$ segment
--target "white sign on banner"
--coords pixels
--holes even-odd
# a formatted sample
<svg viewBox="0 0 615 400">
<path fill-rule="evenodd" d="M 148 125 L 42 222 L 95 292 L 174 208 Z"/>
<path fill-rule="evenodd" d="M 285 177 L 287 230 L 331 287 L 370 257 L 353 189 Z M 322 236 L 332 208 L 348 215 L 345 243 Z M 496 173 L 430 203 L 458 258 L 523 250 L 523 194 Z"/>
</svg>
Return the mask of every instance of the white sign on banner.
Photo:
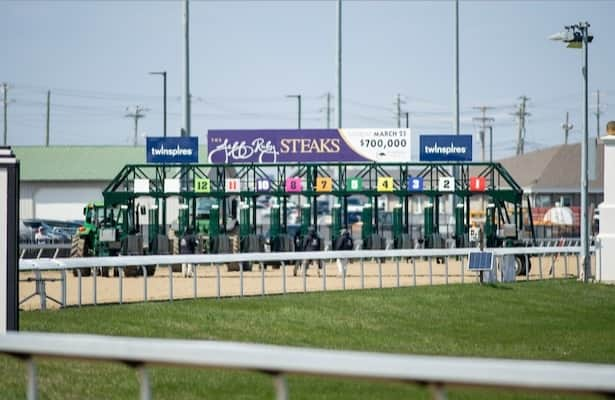
<svg viewBox="0 0 615 400">
<path fill-rule="evenodd" d="M 453 192 L 455 187 L 455 182 L 454 177 L 440 177 L 439 179 L 438 186 L 438 190 L 441 192 Z"/>
<path fill-rule="evenodd" d="M 340 135 L 349 147 L 358 154 L 368 159 L 379 162 L 407 162 L 411 161 L 411 133 L 410 129 L 363 128 L 359 129 L 339 129 Z"/>
<path fill-rule="evenodd" d="M 179 193 L 180 191 L 180 180 L 178 179 L 165 179 L 164 182 L 164 192 L 167 193 Z"/>
<path fill-rule="evenodd" d="M 134 183 L 133 192 L 136 193 L 149 193 L 149 179 L 134 179 Z"/>
</svg>

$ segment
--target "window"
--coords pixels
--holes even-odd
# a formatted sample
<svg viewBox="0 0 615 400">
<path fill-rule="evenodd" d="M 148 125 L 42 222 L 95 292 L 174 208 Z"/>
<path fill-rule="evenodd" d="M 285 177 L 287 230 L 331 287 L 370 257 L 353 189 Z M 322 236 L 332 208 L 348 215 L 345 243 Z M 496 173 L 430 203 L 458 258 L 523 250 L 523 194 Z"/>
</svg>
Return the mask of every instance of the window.
<svg viewBox="0 0 615 400">
<path fill-rule="evenodd" d="M 535 200 L 535 207 L 550 207 L 554 205 L 551 199 L 551 195 L 546 194 L 542 194 L 540 195 L 536 195 Z"/>
</svg>

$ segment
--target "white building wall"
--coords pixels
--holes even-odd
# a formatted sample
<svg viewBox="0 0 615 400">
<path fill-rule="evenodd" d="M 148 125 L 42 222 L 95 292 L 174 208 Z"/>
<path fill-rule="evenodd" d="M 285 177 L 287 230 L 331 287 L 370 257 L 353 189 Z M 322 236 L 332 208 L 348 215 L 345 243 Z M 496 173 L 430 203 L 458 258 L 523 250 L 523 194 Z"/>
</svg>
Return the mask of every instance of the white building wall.
<svg viewBox="0 0 615 400">
<path fill-rule="evenodd" d="M 91 182 L 21 182 L 20 193 L 20 218 L 24 219 L 33 218 L 38 218 L 64 220 L 79 220 L 83 219 L 83 206 L 87 203 L 94 200 L 102 200 L 102 191 L 108 182 L 103 182 L 93 181 Z"/>
<path fill-rule="evenodd" d="M 32 185 L 26 183 L 20 182 L 20 198 L 19 205 L 20 219 L 28 219 L 33 218 L 34 212 L 33 191 L 34 189 Z"/>
</svg>

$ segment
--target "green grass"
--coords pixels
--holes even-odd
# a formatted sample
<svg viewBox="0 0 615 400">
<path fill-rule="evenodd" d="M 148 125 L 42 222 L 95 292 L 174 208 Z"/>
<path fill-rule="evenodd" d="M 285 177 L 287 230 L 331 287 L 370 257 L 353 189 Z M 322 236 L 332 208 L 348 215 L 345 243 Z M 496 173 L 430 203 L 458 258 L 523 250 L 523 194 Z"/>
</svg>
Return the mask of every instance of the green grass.
<svg viewBox="0 0 615 400">
<path fill-rule="evenodd" d="M 184 301 L 76 308 L 53 311 L 21 312 L 21 330 L 28 331 L 67 332 L 132 336 L 225 340 L 337 349 L 395 353 L 535 359 L 615 363 L 615 287 L 558 280 L 493 286 L 461 285 L 321 293 L 236 299 Z M 114 399 L 139 398 L 136 374 L 129 367 L 117 364 L 64 361 L 41 361 L 39 365 L 40 399 Z M 268 376 L 256 373 L 217 370 L 173 368 L 153 368 L 152 373 L 153 391 L 155 399 L 260 399 L 273 397 L 272 381 Z M 292 399 L 370 399 L 429 398 L 429 393 L 420 386 L 401 384 L 293 376 L 288 379 Z M 25 369 L 22 362 L 0 355 L 0 399 L 25 398 Z M 570 397 L 520 392 L 452 389 L 449 397 L 454 399 L 495 398 L 566 398 Z"/>
</svg>

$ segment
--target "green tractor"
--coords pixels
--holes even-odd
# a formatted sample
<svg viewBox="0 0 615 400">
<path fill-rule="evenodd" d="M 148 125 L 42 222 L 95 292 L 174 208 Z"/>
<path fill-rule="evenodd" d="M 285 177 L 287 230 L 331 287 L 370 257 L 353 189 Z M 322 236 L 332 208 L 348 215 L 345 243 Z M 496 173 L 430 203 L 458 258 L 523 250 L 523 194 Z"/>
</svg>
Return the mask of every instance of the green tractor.
<svg viewBox="0 0 615 400">
<path fill-rule="evenodd" d="M 83 209 L 84 223 L 73 236 L 71 250 L 71 257 L 117 256 L 121 251 L 121 229 L 113 218 L 113 211 L 109 215 L 105 215 L 105 210 L 104 203 L 99 201 L 87 203 Z M 81 268 L 81 276 L 90 276 L 93 271 L 89 268 Z M 101 275 L 105 276 L 109 276 L 109 268 L 101 268 Z M 78 271 L 73 269 L 73 274 L 77 277 Z"/>
<path fill-rule="evenodd" d="M 142 233 L 135 230 L 139 225 L 137 216 L 133 215 L 126 204 L 115 208 L 105 208 L 103 201 L 95 201 L 87 204 L 84 208 L 83 212 L 85 220 L 83 226 L 81 226 L 73 237 L 71 249 L 71 257 L 100 257 L 124 255 L 144 255 Z M 124 267 L 124 276 L 139 276 L 142 270 L 140 266 Z M 147 276 L 154 276 L 157 265 L 146 265 Z M 109 277 L 112 268 L 104 267 L 97 270 L 103 276 Z M 81 276 L 91 276 L 92 268 L 80 268 Z M 114 277 L 119 274 L 119 270 L 113 269 Z M 77 270 L 72 270 L 75 277 L 79 274 Z"/>
</svg>

